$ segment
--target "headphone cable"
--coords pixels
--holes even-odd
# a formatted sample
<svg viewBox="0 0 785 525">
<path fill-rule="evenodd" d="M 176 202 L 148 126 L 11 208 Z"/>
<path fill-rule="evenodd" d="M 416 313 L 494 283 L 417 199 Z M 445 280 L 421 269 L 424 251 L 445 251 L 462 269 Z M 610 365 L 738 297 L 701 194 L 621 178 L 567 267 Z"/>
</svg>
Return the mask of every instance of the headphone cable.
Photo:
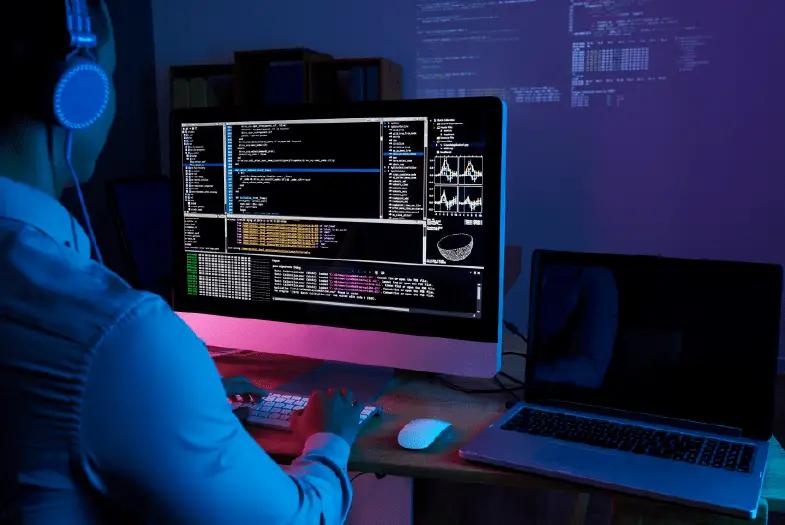
<svg viewBox="0 0 785 525">
<path fill-rule="evenodd" d="M 96 240 L 90 219 L 87 210 L 78 176 L 73 166 L 72 160 L 73 134 L 73 130 L 66 130 L 66 139 L 65 144 L 66 148 L 65 157 L 67 167 L 73 179 L 80 204 L 86 227 L 92 247 L 95 253 L 96 259 L 103 266 L 103 260 L 99 249 Z"/>
</svg>

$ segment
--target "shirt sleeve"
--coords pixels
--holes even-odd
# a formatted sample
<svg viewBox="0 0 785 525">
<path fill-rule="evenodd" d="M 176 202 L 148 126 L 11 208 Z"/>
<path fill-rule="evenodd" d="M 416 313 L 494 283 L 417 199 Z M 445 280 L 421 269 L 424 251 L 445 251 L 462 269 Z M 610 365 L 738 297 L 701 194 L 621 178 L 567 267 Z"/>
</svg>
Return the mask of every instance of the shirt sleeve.
<svg viewBox="0 0 785 525">
<path fill-rule="evenodd" d="M 203 342 L 158 298 L 146 297 L 107 334 L 97 350 L 88 378 L 83 408 L 83 446 L 85 471 L 96 489 L 110 499 L 138 513 L 149 523 L 183 524 L 246 523 L 250 524 L 337 525 L 345 522 L 353 494 L 346 470 L 350 449 L 345 439 L 330 433 L 315 434 L 306 443 L 302 454 L 285 472 L 258 445 L 232 413 L 217 370 Z"/>
</svg>

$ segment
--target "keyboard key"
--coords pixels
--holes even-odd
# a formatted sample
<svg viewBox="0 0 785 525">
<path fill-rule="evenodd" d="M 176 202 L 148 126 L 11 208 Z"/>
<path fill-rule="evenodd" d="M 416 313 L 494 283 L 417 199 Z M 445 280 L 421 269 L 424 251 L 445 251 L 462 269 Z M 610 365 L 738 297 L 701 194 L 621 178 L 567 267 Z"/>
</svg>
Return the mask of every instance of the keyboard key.
<svg viewBox="0 0 785 525">
<path fill-rule="evenodd" d="M 282 430 L 288 430 L 292 415 L 295 410 L 302 410 L 307 404 L 308 398 L 292 395 L 285 395 L 272 393 L 257 403 L 251 404 L 232 403 L 233 409 L 244 407 L 249 407 L 251 412 L 246 422 L 253 425 Z M 381 413 L 381 407 L 366 406 L 361 413 L 360 420 L 361 426 L 371 418 Z"/>
<path fill-rule="evenodd" d="M 639 426 L 524 407 L 500 427 L 504 430 L 525 433 L 609 449 L 617 449 L 621 451 L 707 467 L 747 473 L 751 471 L 756 448 L 752 445 Z"/>
</svg>

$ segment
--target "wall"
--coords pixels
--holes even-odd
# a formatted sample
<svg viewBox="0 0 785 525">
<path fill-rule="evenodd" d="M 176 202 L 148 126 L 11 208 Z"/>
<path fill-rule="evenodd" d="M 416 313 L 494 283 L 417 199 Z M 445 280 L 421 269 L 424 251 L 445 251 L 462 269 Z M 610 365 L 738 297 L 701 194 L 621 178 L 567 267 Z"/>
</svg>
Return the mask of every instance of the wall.
<svg viewBox="0 0 785 525">
<path fill-rule="evenodd" d="M 569 6 L 580 4 L 574 22 L 593 29 L 589 0 L 511 0 L 506 2 L 448 3 L 444 16 L 459 17 L 466 23 L 460 32 L 440 33 L 432 17 L 440 14 L 431 1 L 399 0 L 392 2 L 295 0 L 279 2 L 157 0 L 153 5 L 159 117 L 163 138 L 168 114 L 168 66 L 182 64 L 231 62 L 233 50 L 304 46 L 338 56 L 385 56 L 405 66 L 405 96 L 442 95 L 452 88 L 497 88 L 512 99 L 533 103 L 531 87 L 556 86 L 560 91 L 559 102 L 510 104 L 508 179 L 507 243 L 524 246 L 525 254 L 536 248 L 646 253 L 680 257 L 713 258 L 785 263 L 785 147 L 785 98 L 778 92 L 783 81 L 779 54 L 766 50 L 785 49 L 785 39 L 778 24 L 785 18 L 785 4 L 775 0 L 712 2 L 641 1 L 604 3 L 614 17 L 629 10 L 634 24 L 660 24 L 669 43 L 649 57 L 658 81 L 612 85 L 628 95 L 592 96 L 592 107 L 572 109 L 570 57 L 580 37 L 568 31 Z M 508 317 L 523 326 L 527 322 L 528 266 L 505 304 Z M 440 42 L 457 41 L 454 52 L 438 55 Z M 681 47 L 681 59 L 667 58 L 668 47 Z M 165 167 L 168 158 L 165 144 L 161 152 Z M 627 77 L 647 75 L 633 70 Z M 449 62 L 465 64 L 450 70 Z M 653 37 L 641 32 L 637 39 Z"/>
<path fill-rule="evenodd" d="M 83 188 L 85 199 L 98 242 L 107 266 L 121 275 L 127 275 L 128 269 L 113 217 L 107 204 L 107 183 L 113 179 L 158 174 L 160 165 L 155 84 L 155 74 L 152 23 L 150 0 L 127 2 L 116 0 L 107 0 L 114 27 L 118 62 L 115 78 L 118 104 L 116 118 L 106 146 L 100 158 L 94 177 Z M 82 215 L 74 190 L 66 190 L 62 199 L 63 204 L 82 222 Z"/>
</svg>

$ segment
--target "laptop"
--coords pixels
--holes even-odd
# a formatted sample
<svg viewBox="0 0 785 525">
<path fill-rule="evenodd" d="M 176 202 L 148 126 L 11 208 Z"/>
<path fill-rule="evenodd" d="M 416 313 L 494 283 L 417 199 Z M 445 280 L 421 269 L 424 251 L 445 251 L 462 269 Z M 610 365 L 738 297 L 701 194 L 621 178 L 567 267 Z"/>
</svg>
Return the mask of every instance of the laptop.
<svg viewBox="0 0 785 525">
<path fill-rule="evenodd" d="M 459 450 L 461 458 L 693 506 L 754 520 L 764 479 L 773 421 L 773 398 L 778 355 L 782 289 L 782 268 L 778 265 L 675 259 L 656 257 L 538 251 L 533 255 L 526 371 L 526 401 L 516 405 Z"/>
</svg>

